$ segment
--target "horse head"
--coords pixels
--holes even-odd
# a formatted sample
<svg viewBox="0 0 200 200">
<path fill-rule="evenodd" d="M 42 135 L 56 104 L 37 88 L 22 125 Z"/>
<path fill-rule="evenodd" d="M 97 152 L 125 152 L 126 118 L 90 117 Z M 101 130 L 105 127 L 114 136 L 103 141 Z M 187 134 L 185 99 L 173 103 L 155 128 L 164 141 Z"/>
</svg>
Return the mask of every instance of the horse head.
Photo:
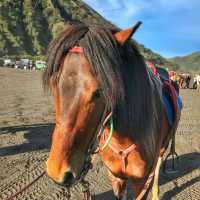
<svg viewBox="0 0 200 200">
<path fill-rule="evenodd" d="M 101 36 L 101 43 L 97 39 L 96 47 L 102 49 L 108 57 L 113 57 L 108 50 L 115 49 L 115 47 L 124 45 L 130 38 L 139 26 L 140 22 L 130 29 L 123 30 L 113 33 L 107 29 L 105 30 L 98 27 L 98 33 L 93 33 L 94 30 L 82 25 L 70 25 L 61 33 L 60 37 L 54 40 L 49 47 L 48 65 L 44 73 L 43 78 L 44 84 L 49 86 L 53 95 L 55 110 L 55 119 L 56 123 L 52 138 L 52 143 L 50 153 L 47 162 L 47 174 L 56 182 L 60 184 L 69 186 L 81 178 L 88 163 L 88 157 L 90 157 L 90 152 L 88 152 L 98 133 L 99 125 L 101 129 L 102 122 L 112 110 L 120 95 L 120 89 L 119 84 L 121 80 L 119 79 L 118 72 L 113 69 L 109 68 L 109 65 L 120 65 L 117 61 L 111 58 L 111 61 L 106 63 L 102 55 L 102 61 L 100 53 L 93 56 L 93 60 L 87 53 L 93 54 L 93 49 L 90 49 L 90 43 L 93 43 L 92 38 Z M 97 62 L 102 66 L 100 71 L 92 65 Z M 107 38 L 103 41 L 105 33 L 108 33 Z M 113 86 L 111 92 L 109 89 L 111 85 Z M 89 34 L 93 35 L 91 37 L 87 36 Z M 119 56 L 119 52 L 114 52 Z M 98 55 L 100 60 L 97 59 Z M 101 80 L 105 78 L 107 80 Z"/>
</svg>

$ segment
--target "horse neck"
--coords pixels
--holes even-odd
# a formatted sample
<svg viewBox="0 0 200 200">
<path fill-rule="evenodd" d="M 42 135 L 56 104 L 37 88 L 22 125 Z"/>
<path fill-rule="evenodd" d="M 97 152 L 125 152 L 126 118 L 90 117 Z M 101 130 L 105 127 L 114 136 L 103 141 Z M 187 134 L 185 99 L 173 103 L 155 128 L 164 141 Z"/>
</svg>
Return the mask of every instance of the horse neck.
<svg viewBox="0 0 200 200">
<path fill-rule="evenodd" d="M 129 147 L 130 145 L 135 144 L 135 140 L 134 142 L 133 139 L 129 138 L 130 137 L 124 136 L 124 135 L 120 133 L 115 130 L 114 129 L 111 140 L 110 142 L 114 144 L 116 146 L 118 146 L 122 148 L 123 149 L 125 149 Z M 108 138 L 109 132 L 110 131 L 108 127 L 105 129 L 104 140 L 104 141 Z"/>
</svg>

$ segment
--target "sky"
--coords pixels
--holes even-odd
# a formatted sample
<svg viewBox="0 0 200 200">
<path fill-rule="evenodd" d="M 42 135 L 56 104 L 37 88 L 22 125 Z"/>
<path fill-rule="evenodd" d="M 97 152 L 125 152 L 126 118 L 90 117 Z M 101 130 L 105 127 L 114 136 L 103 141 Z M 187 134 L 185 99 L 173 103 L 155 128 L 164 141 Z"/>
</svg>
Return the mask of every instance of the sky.
<svg viewBox="0 0 200 200">
<path fill-rule="evenodd" d="M 142 21 L 143 23 L 134 35 L 134 39 L 148 48 L 160 54 L 165 57 L 183 56 L 191 53 L 195 51 L 200 51 L 200 0 L 83 0 L 85 2 L 104 17 L 116 25 L 121 28 L 127 28 L 133 26 L 136 21 Z"/>
</svg>

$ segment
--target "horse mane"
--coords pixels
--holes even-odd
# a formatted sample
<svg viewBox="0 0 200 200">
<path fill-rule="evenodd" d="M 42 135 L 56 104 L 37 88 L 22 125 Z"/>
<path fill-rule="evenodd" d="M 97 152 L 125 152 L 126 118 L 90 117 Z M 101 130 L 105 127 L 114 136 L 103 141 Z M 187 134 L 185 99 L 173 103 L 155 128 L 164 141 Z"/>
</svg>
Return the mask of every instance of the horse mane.
<svg viewBox="0 0 200 200">
<path fill-rule="evenodd" d="M 159 136 L 163 114 L 161 98 L 161 85 L 159 81 L 151 72 L 147 67 L 134 42 L 128 42 L 122 46 L 118 44 L 113 35 L 118 30 L 106 27 L 98 26 L 88 26 L 82 23 L 72 23 L 67 25 L 59 37 L 51 42 L 48 49 L 47 60 L 47 67 L 43 74 L 43 84 L 45 88 L 49 88 L 51 78 L 55 77 L 59 80 L 59 71 L 63 57 L 66 55 L 69 49 L 76 45 L 80 46 L 84 49 L 84 54 L 88 60 L 100 84 L 101 90 L 104 100 L 110 111 L 113 111 L 114 127 L 119 133 L 131 138 L 139 144 L 143 145 L 145 151 L 150 161 L 152 161 L 156 151 L 156 142 Z"/>
</svg>

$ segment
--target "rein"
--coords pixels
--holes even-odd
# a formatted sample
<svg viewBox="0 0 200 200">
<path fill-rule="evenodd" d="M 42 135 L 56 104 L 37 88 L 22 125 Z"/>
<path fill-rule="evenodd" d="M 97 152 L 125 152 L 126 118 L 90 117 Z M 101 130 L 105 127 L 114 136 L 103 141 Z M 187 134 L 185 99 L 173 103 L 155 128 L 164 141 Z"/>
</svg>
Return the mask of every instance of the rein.
<svg viewBox="0 0 200 200">
<path fill-rule="evenodd" d="M 46 172 L 44 171 L 30 183 L 16 193 L 10 196 L 9 198 L 5 199 L 6 200 L 12 200 L 13 199 L 26 190 L 37 181 L 42 177 L 44 176 Z"/>
</svg>

